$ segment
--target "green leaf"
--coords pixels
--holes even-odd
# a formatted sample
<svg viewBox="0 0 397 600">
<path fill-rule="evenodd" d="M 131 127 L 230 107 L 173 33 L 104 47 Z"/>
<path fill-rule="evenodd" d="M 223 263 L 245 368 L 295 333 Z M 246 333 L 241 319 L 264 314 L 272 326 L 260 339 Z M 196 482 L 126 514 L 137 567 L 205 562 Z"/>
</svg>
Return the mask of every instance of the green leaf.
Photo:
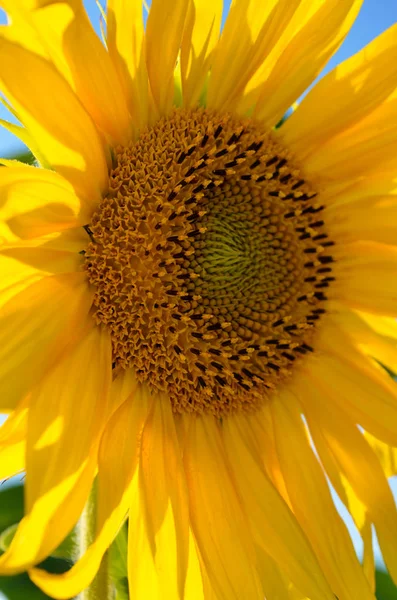
<svg viewBox="0 0 397 600">
<path fill-rule="evenodd" d="M 79 546 L 77 536 L 77 530 L 73 529 L 57 548 L 52 552 L 51 557 L 58 558 L 69 561 L 72 564 L 76 558 L 78 551 Z"/>
<path fill-rule="evenodd" d="M 116 591 L 116 600 L 129 600 L 128 585 L 128 574 L 127 555 L 128 539 L 127 524 L 125 523 L 121 528 L 110 549 L 109 554 L 109 574 Z"/>
<path fill-rule="evenodd" d="M 115 582 L 115 589 L 116 593 L 115 600 L 129 600 L 128 582 L 128 578 L 124 578 Z"/>
<path fill-rule="evenodd" d="M 49 597 L 36 587 L 30 580 L 27 573 L 11 576 L 0 576 L 0 591 L 6 596 L 8 600 L 49 600 Z M 61 573 L 68 569 L 70 565 L 60 560 L 49 558 L 39 565 L 39 566 L 53 573 Z"/>
<path fill-rule="evenodd" d="M 12 525 L 1 532 L 0 537 L 0 550 L 4 552 L 8 549 L 15 534 L 18 524 L 14 524 Z"/>
<path fill-rule="evenodd" d="M 36 158 L 33 154 L 27 147 L 23 145 L 20 150 L 19 152 L 15 152 L 12 154 L 5 156 L 8 160 L 17 160 L 24 163 L 31 165 L 33 165 L 37 163 Z"/>
<path fill-rule="evenodd" d="M 2 532 L 22 519 L 24 510 L 23 485 L 11 485 L 6 487 L 0 487 L 0 532 Z"/>
<path fill-rule="evenodd" d="M 29 151 L 28 150 L 26 151 L 16 155 L 11 156 L 10 159 L 18 160 L 18 161 L 31 165 L 35 164 L 36 160 L 35 156 Z"/>
<path fill-rule="evenodd" d="M 0 591 L 6 596 L 8 600 L 46 600 L 48 597 L 31 582 L 27 574 L 21 574 L 16 576 L 4 577 L 0 577 Z"/>
<path fill-rule="evenodd" d="M 126 577 L 128 576 L 127 556 L 128 540 L 127 527 L 125 523 L 121 528 L 110 549 L 110 562 L 111 566 L 110 571 L 111 576 L 116 579 Z"/>
<path fill-rule="evenodd" d="M 376 572 L 376 596 L 378 600 L 397 600 L 397 588 L 386 571 L 378 570 Z"/>
</svg>

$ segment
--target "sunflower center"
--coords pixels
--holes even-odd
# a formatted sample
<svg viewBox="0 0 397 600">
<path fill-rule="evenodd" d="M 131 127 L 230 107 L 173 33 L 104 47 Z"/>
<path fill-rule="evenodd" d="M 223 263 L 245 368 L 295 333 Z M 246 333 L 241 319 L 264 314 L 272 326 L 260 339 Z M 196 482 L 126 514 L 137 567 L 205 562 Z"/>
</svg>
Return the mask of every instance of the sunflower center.
<svg viewBox="0 0 397 600">
<path fill-rule="evenodd" d="M 209 412 L 220 415 L 230 411 L 256 407 L 290 374 L 297 359 L 311 350 L 310 342 L 316 322 L 324 312 L 325 290 L 332 280 L 332 258 L 326 249 L 334 243 L 328 239 L 314 189 L 302 178 L 287 151 L 278 145 L 271 133 L 262 130 L 256 122 L 202 110 L 190 111 L 178 109 L 169 118 L 158 121 L 129 146 L 116 149 L 115 164 L 110 176 L 110 189 L 86 229 L 91 239 L 85 254 L 85 266 L 90 281 L 96 288 L 94 303 L 95 319 L 109 329 L 112 338 L 114 367 L 120 369 L 133 368 L 139 380 L 147 383 L 152 390 L 167 392 L 176 412 L 190 411 Z"/>
</svg>

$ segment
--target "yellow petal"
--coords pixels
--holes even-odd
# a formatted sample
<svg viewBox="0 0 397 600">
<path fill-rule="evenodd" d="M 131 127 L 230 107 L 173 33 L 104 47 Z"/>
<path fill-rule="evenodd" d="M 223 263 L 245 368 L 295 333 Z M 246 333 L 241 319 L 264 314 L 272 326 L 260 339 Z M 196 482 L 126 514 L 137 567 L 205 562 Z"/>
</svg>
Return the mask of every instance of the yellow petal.
<svg viewBox="0 0 397 600">
<path fill-rule="evenodd" d="M 79 345 L 60 362 L 32 394 L 29 412 L 26 459 L 25 516 L 20 523 L 9 549 L 0 559 L 0 573 L 9 574 L 21 571 L 41 561 L 58 546 L 77 521 L 88 495 L 94 476 L 97 459 L 97 448 L 108 411 L 108 394 L 111 377 L 111 345 L 107 333 L 94 326 Z"/>
<path fill-rule="evenodd" d="M 183 96 L 183 106 L 188 107 L 194 107 L 198 103 L 211 63 L 211 58 L 219 36 L 222 13 L 222 0 L 190 0 L 184 33 L 182 38 L 180 62 Z"/>
<path fill-rule="evenodd" d="M 282 600 L 290 600 L 290 596 L 285 578 L 280 571 L 277 565 L 267 553 L 261 551 L 258 559 L 260 568 L 261 578 L 265 596 L 264 598 Z"/>
<path fill-rule="evenodd" d="M 102 143 L 92 121 L 67 83 L 57 71 L 53 65 L 43 58 L 28 51 L 22 46 L 8 39 L 3 31 L 0 37 L 0 87 L 17 111 L 22 122 L 36 142 L 40 152 L 49 164 L 72 184 L 77 194 L 96 206 L 108 184 L 107 166 Z M 58 101 L 50 103 L 49 98 L 55 97 Z M 19 75 L 23 64 L 24 76 Z"/>
<path fill-rule="evenodd" d="M 210 108 L 225 110 L 229 108 L 234 108 L 247 83 L 263 63 L 291 19 L 301 0 L 271 0 L 264 3 L 260 0 L 238 0 L 232 4 L 214 55 L 208 87 L 207 103 Z"/>
<path fill-rule="evenodd" d="M 55 172 L 28 166 L 9 166 L 1 170 L 0 187 L 0 238 L 3 242 L 36 237 L 69 228 L 81 226 L 89 222 L 90 218 L 89 207 L 80 202 L 69 182 Z"/>
<path fill-rule="evenodd" d="M 397 247 L 369 241 L 359 241 L 353 243 L 337 246 L 336 244 L 333 254 L 336 260 L 335 267 L 336 280 L 330 290 L 329 297 L 352 308 L 377 314 L 391 316 L 397 316 L 397 280 L 394 276 L 397 268 Z"/>
<path fill-rule="evenodd" d="M 114 67 L 106 50 L 93 29 L 88 17 L 80 0 L 71 0 L 60 3 L 54 0 L 45 3 L 16 0 L 11 3 L 7 2 L 6 8 L 12 18 L 11 28 L 16 39 L 24 40 L 26 34 L 32 29 L 38 38 L 36 44 L 29 43 L 27 48 L 47 57 L 71 85 L 89 114 L 111 143 L 115 144 L 128 142 L 130 131 L 130 119 L 123 92 Z"/>
<path fill-rule="evenodd" d="M 363 570 L 372 591 L 375 592 L 375 588 L 376 584 L 375 577 L 376 568 L 373 544 L 373 538 L 372 525 L 368 518 L 364 524 L 360 532 L 362 537 L 363 543 Z"/>
<path fill-rule="evenodd" d="M 342 43 L 355 19 L 362 4 L 362 0 L 328 0 L 324 2 L 316 0 L 304 0 L 299 3 L 296 11 L 279 36 L 274 47 L 247 85 L 239 109 L 240 113 L 253 108 L 255 116 L 264 121 L 268 127 L 274 126 L 285 113 L 307 88 L 321 71 L 329 59 Z M 295 4 L 287 1 L 279 3 L 281 8 L 287 14 Z M 283 12 L 281 12 L 281 24 Z"/>
<path fill-rule="evenodd" d="M 397 448 L 389 445 L 383 442 L 372 435 L 368 432 L 365 432 L 365 437 L 377 456 L 381 464 L 387 478 L 397 475 Z"/>
<path fill-rule="evenodd" d="M 163 596 L 170 600 L 183 600 L 188 560 L 189 529 L 188 520 L 188 504 L 181 452 L 174 424 L 174 417 L 169 399 L 164 396 L 155 396 L 151 413 L 145 425 L 141 443 L 139 469 L 134 482 L 133 498 L 129 514 L 128 568 L 129 576 L 129 588 L 131 597 L 153 600 Z"/>
<path fill-rule="evenodd" d="M 174 94 L 174 71 L 182 39 L 188 6 L 187 0 L 173 0 L 173 2 L 165 2 L 161 0 L 152 0 L 146 28 L 146 60 L 151 92 L 157 109 L 161 116 L 167 114 L 171 108 Z"/>
<path fill-rule="evenodd" d="M 33 238 L 23 240 L 19 239 L 5 243 L 0 251 L 5 257 L 7 252 L 10 256 L 14 256 L 10 251 L 20 252 L 24 249 L 33 248 L 44 250 L 53 250 L 65 253 L 64 271 L 82 271 L 83 258 L 81 254 L 86 248 L 90 240 L 86 231 L 81 227 L 73 227 L 60 232 L 56 232 Z M 20 261 L 18 270 L 20 271 L 22 263 L 27 268 L 27 266 L 22 253 L 19 259 Z M 46 262 L 51 263 L 50 254 L 47 253 L 48 258 Z M 31 252 L 32 257 L 38 253 Z M 66 257 L 66 253 L 69 253 L 69 258 Z M 34 258 L 31 264 L 35 264 Z M 69 261 L 69 267 L 66 266 Z M 61 259 L 63 257 L 58 255 Z"/>
<path fill-rule="evenodd" d="M 357 498 L 351 488 L 350 484 L 343 475 L 335 458 L 318 428 L 312 419 L 310 422 L 310 431 L 319 459 L 340 499 L 349 511 L 357 528 L 360 532 L 366 518 L 366 512 L 365 507 Z M 293 384 L 293 391 L 301 400 L 302 405 L 304 406 L 303 402 L 306 401 L 306 396 L 310 396 L 316 393 L 319 403 L 324 391 L 318 390 L 311 380 L 312 385 L 307 387 L 307 379 L 302 377 L 295 377 Z"/>
<path fill-rule="evenodd" d="M 14 296 L 3 307 L 0 314 L 1 343 L 0 348 L 0 398 L 2 410 L 11 410 L 36 385 L 50 368 L 57 363 L 68 345 L 76 341 L 83 332 L 82 328 L 92 303 L 92 293 L 88 288 L 85 276 L 79 273 L 48 277 L 33 284 L 25 290 Z"/>
<path fill-rule="evenodd" d="M 150 404 L 148 394 L 140 390 L 123 402 L 112 416 L 103 433 L 98 456 L 98 477 L 96 531 L 95 539 L 86 552 L 69 571 L 60 575 L 49 573 L 41 569 L 32 569 L 29 574 L 34 583 L 47 594 L 58 599 L 68 599 L 77 595 L 90 584 L 99 568 L 102 557 L 114 539 L 127 514 L 131 500 L 131 482 L 139 456 L 138 452 L 140 440 Z"/>
<path fill-rule="evenodd" d="M 358 177 L 364 177 L 374 174 L 384 174 L 385 170 L 394 169 L 395 174 L 397 162 L 394 152 L 397 141 L 397 92 L 365 118 L 361 120 L 354 126 L 342 132 L 318 148 L 314 154 L 305 160 L 305 170 L 309 177 L 314 177 L 319 181 L 335 181 L 339 182 L 353 180 Z"/>
<path fill-rule="evenodd" d="M 360 121 L 376 108 L 393 92 L 397 85 L 397 25 L 394 25 L 374 40 L 361 51 L 338 66 L 324 77 L 308 94 L 297 109 L 280 130 L 280 135 L 286 144 L 304 159 L 314 152 L 318 153 L 318 147 L 338 133 Z"/>
<path fill-rule="evenodd" d="M 306 358 L 302 368 L 303 372 L 315 381 L 316 387 L 320 388 L 331 397 L 333 401 L 346 411 L 355 422 L 387 443 L 397 445 L 397 392 L 396 385 L 385 371 L 372 360 L 364 357 L 362 353 L 358 353 L 347 337 L 330 327 L 324 329 L 323 336 L 317 340 L 317 347 L 322 356 Z"/>
<path fill-rule="evenodd" d="M 28 241 L 9 246 L 5 245 L 0 251 L 0 268 L 2 275 L 0 282 L 0 307 L 4 306 L 9 300 L 19 292 L 27 288 L 33 283 L 40 280 L 49 275 L 79 271 L 81 267 L 81 257 L 62 247 L 58 253 L 52 251 L 58 249 L 52 245 L 58 243 L 58 235 L 47 239 L 46 237 Z"/>
<path fill-rule="evenodd" d="M 391 336 L 384 335 L 375 329 L 378 323 L 381 330 L 388 331 L 389 320 L 390 322 L 390 330 L 397 331 L 397 324 L 394 319 L 361 313 L 341 310 L 332 315 L 332 323 L 336 330 L 342 330 L 344 334 L 349 336 L 350 342 L 356 349 L 366 355 L 374 358 L 383 365 L 391 369 L 392 371 L 397 372 L 397 340 Z"/>
<path fill-rule="evenodd" d="M 318 435 L 322 436 L 329 450 L 335 458 L 339 468 L 344 474 L 359 499 L 367 509 L 370 520 L 374 523 L 384 559 L 392 576 L 396 579 L 397 573 L 397 511 L 391 491 L 384 473 L 376 456 L 357 427 L 341 409 L 326 396 L 324 399 L 309 386 L 309 390 L 305 389 L 300 395 L 306 418 L 315 444 Z"/>
<path fill-rule="evenodd" d="M 242 510 L 235 484 L 231 476 L 231 470 L 222 442 L 221 425 L 211 416 L 195 417 L 191 415 L 184 451 L 184 459 L 189 492 L 191 525 L 198 547 L 201 559 L 216 597 L 220 600 L 239 600 L 243 598 L 262 600 L 263 594 L 255 568 L 255 553 L 253 541 L 245 514 Z"/>
<path fill-rule="evenodd" d="M 112 382 L 110 394 L 110 402 L 111 404 L 110 409 L 112 412 L 119 408 L 119 407 L 129 396 L 137 391 L 139 387 L 139 383 L 136 378 L 136 375 L 133 369 L 127 369 L 121 371 Z"/>
<path fill-rule="evenodd" d="M 47 168 L 50 168 L 50 166 L 45 158 L 41 153 L 32 135 L 23 127 L 7 121 L 3 119 L 0 119 L 0 125 L 5 129 L 18 138 L 23 144 L 27 146 L 34 156 L 40 166 Z M 4 159 L 0 160 L 3 164 Z"/>
<path fill-rule="evenodd" d="M 370 240 L 382 243 L 397 245 L 397 183 L 389 180 L 383 174 L 377 177 L 366 177 L 360 180 L 335 197 L 327 207 L 324 214 L 331 236 L 336 242 L 347 243 L 359 240 Z M 354 158 L 349 155 L 349 160 Z M 330 172 L 333 175 L 332 168 Z"/>
<path fill-rule="evenodd" d="M 374 331 L 390 343 L 394 345 L 397 343 L 397 321 L 393 318 L 375 315 L 361 311 L 357 314 L 359 314 L 360 318 L 366 322 L 370 327 Z"/>
<path fill-rule="evenodd" d="M 333 599 L 333 594 L 326 581 L 313 552 L 306 538 L 294 516 L 284 501 L 266 476 L 262 467 L 255 447 L 252 443 L 252 433 L 246 419 L 235 416 L 225 419 L 223 433 L 226 447 L 236 479 L 237 486 L 250 522 L 251 531 L 257 545 L 273 559 L 283 573 L 298 587 L 314 600 Z M 259 563 L 263 566 L 264 556 Z"/>
<path fill-rule="evenodd" d="M 307 438 L 295 398 L 284 390 L 283 396 L 275 399 L 271 406 L 273 416 L 277 447 L 287 487 L 296 516 L 308 536 L 335 595 L 341 600 L 349 600 L 355 598 L 375 600 L 356 556 L 352 543 L 346 528 L 334 505 L 326 479 Z"/>
<path fill-rule="evenodd" d="M 16 474 L 24 470 L 25 466 L 25 461 L 26 431 L 28 412 L 28 402 L 23 402 L 9 415 L 6 421 L 0 428 L 0 480 L 3 480 Z"/>
<path fill-rule="evenodd" d="M 347 207 L 350 203 L 354 204 L 363 201 L 364 206 L 372 201 L 375 203 L 389 196 L 394 197 L 397 193 L 397 180 L 396 173 L 386 169 L 385 171 L 379 172 L 372 172 L 363 177 L 349 181 L 337 182 L 329 179 L 326 186 L 322 185 L 321 195 L 327 202 L 327 210 L 339 206 L 341 209 Z"/>
<path fill-rule="evenodd" d="M 189 531 L 189 548 L 188 567 L 186 575 L 185 590 L 185 596 L 186 600 L 217 600 L 213 593 L 212 589 L 208 589 L 208 579 L 200 564 L 195 541 L 190 529 Z M 204 591 L 205 584 L 207 586 Z"/>
<path fill-rule="evenodd" d="M 26 446 L 25 439 L 21 439 L 20 441 L 8 442 L 4 445 L 0 443 L 0 481 L 3 482 L 9 478 L 23 472 L 25 465 L 25 458 Z"/>
<path fill-rule="evenodd" d="M 37 33 L 27 22 L 22 33 L 21 27 L 17 27 L 11 26 L 17 21 L 20 25 L 23 23 L 24 17 L 27 11 L 37 10 L 40 6 L 43 7 L 43 3 L 40 3 L 40 0 L 16 0 L 15 2 L 12 0 L 0 0 L 0 7 L 6 12 L 7 28 L 7 38 L 17 42 L 20 37 L 23 37 L 23 44 L 25 48 L 34 52 L 46 58 L 48 58 L 45 48 L 42 46 Z"/>
<path fill-rule="evenodd" d="M 275 442 L 273 423 L 269 410 L 265 408 L 251 417 L 247 416 L 247 425 L 252 438 L 251 442 L 255 445 L 255 452 L 258 457 L 261 457 L 262 466 L 270 480 L 279 493 L 290 508 L 291 506 L 277 453 Z"/>
<path fill-rule="evenodd" d="M 145 45 L 142 0 L 107 0 L 107 42 L 110 56 L 117 71 L 128 103 L 133 124 L 138 131 L 147 125 L 149 117 L 148 79 L 145 55 Z"/>
</svg>

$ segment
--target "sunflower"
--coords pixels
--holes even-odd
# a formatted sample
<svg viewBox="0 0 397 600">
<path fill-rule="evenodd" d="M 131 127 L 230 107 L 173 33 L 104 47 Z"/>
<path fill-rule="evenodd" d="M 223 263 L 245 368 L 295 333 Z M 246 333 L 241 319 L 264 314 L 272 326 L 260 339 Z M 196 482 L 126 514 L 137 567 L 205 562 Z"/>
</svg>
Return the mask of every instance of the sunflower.
<svg viewBox="0 0 397 600">
<path fill-rule="evenodd" d="M 36 585 L 56 599 L 71 598 L 89 585 L 126 516 L 129 520 L 128 562 L 130 598 L 178 600 L 374 599 L 373 525 L 391 576 L 397 581 L 397 512 L 386 477 L 395 473 L 397 437 L 397 389 L 386 370 L 397 372 L 397 251 L 396 220 L 397 26 L 392 27 L 322 79 L 281 127 L 276 126 L 342 43 L 360 8 L 361 0 L 234 0 L 221 33 L 222 0 L 153 0 L 147 16 L 139 0 L 108 0 L 103 44 L 94 32 L 80 0 L 0 0 L 11 21 L 0 33 L 0 82 L 7 104 L 21 125 L 3 124 L 32 148 L 38 166 L 4 160 L 1 175 L 0 408 L 10 415 L 0 431 L 0 477 L 26 471 L 25 515 L 8 550 L 0 557 L 0 574 L 28 571 Z M 79 519 L 95 478 L 97 482 L 96 536 L 84 555 L 64 575 L 51 574 L 36 566 L 58 546 Z M 329 480 L 355 522 L 364 543 L 363 565 L 358 560 L 345 525 L 335 507 Z"/>
</svg>

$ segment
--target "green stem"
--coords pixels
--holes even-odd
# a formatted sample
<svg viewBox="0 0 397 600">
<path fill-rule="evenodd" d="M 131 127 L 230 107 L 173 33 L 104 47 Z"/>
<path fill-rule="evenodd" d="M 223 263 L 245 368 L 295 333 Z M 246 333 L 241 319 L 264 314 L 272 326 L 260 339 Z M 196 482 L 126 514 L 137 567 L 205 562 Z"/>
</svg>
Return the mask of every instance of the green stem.
<svg viewBox="0 0 397 600">
<path fill-rule="evenodd" d="M 85 553 L 95 538 L 96 526 L 97 502 L 97 485 L 95 481 L 79 522 L 78 531 L 78 553 L 80 557 Z M 113 590 L 109 575 L 109 564 L 108 553 L 104 554 L 100 567 L 96 576 L 88 588 L 79 595 L 79 600 L 113 600 L 114 597 Z"/>
</svg>

